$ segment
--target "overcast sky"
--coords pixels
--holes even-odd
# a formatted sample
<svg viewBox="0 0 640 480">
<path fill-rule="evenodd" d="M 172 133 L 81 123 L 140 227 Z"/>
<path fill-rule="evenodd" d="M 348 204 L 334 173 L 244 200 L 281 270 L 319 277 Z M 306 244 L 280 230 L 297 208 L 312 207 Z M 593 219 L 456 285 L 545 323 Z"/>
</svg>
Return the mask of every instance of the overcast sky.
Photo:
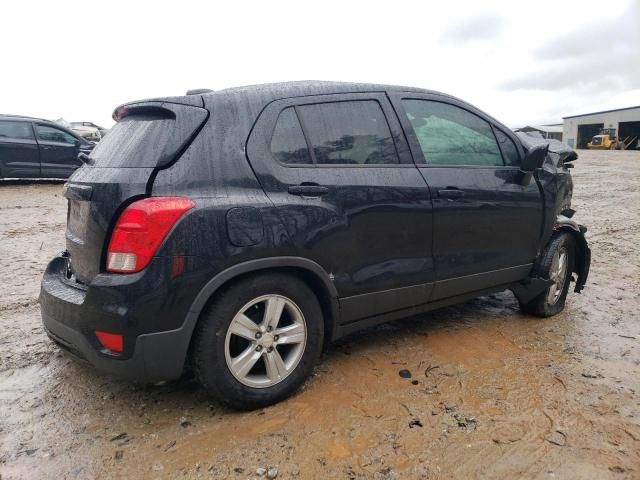
<svg viewBox="0 0 640 480">
<path fill-rule="evenodd" d="M 560 122 L 562 116 L 640 104 L 640 0 L 513 1 L 350 1 L 281 2 L 274 0 L 257 2 L 127 1 L 21 1 L 3 2 L 0 20 L 1 69 L 0 112 L 112 125 L 111 113 L 118 104 L 134 99 L 184 94 L 188 88 L 222 88 L 265 82 L 312 79 L 373 82 L 417 86 L 446 92 L 467 100 L 510 126 Z"/>
</svg>

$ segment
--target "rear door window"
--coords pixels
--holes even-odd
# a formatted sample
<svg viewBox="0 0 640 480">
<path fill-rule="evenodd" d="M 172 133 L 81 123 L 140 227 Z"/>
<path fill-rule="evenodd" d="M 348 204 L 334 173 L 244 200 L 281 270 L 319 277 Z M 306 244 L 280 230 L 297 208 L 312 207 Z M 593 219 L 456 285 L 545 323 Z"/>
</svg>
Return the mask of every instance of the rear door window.
<svg viewBox="0 0 640 480">
<path fill-rule="evenodd" d="M 411 99 L 404 99 L 402 103 L 414 131 L 427 164 L 438 165 L 483 166 L 504 166 L 503 160 L 491 127 L 489 123 L 477 116 L 459 107 L 441 102 Z"/>
<path fill-rule="evenodd" d="M 33 139 L 33 135 L 32 128 L 30 122 L 1 121 L 0 122 L 0 140 L 10 139 L 31 140 Z"/>
<path fill-rule="evenodd" d="M 399 159 L 391 133 L 382 109 L 376 100 L 359 100 L 353 101 L 335 102 L 296 106 L 317 164 L 347 165 L 364 165 L 399 164 Z"/>
<path fill-rule="evenodd" d="M 281 112 L 278 118 L 272 137 L 270 147 L 272 153 L 280 162 L 288 164 L 312 164 L 311 157 L 299 122 L 294 107 L 288 107 Z"/>
<path fill-rule="evenodd" d="M 74 145 L 77 140 L 74 136 L 60 129 L 54 127 L 43 125 L 38 125 L 37 123 L 36 127 L 37 137 L 39 141 L 61 143 L 69 144 Z"/>
</svg>

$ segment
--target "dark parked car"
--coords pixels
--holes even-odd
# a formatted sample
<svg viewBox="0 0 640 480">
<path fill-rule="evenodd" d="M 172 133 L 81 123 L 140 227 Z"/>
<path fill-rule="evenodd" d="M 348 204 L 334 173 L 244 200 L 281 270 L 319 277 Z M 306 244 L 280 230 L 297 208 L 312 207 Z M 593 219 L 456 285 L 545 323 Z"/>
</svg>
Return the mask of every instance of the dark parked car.
<svg viewBox="0 0 640 480">
<path fill-rule="evenodd" d="M 346 83 L 303 82 L 257 86 L 128 103 L 113 112 L 117 124 L 64 186 L 69 203 L 66 251 L 51 261 L 44 275 L 40 299 L 44 325 L 53 341 L 104 371 L 147 381 L 176 379 L 189 364 L 206 389 L 222 401 L 237 408 L 253 408 L 277 402 L 294 392 L 311 373 L 325 343 L 371 325 L 432 310 L 492 292 L 512 289 L 526 312 L 546 317 L 562 311 L 571 280 L 579 292 L 586 282 L 591 255 L 581 227 L 572 220 L 570 167 L 577 154 L 562 144 L 514 135 L 507 127 L 471 105 L 450 96 L 422 89 Z"/>
<path fill-rule="evenodd" d="M 82 138 L 73 132 L 53 122 L 36 118 L 8 115 L 0 115 L 0 178 L 67 178 L 83 163 L 77 158 L 80 152 L 87 154 L 93 149 L 94 144 Z"/>
</svg>

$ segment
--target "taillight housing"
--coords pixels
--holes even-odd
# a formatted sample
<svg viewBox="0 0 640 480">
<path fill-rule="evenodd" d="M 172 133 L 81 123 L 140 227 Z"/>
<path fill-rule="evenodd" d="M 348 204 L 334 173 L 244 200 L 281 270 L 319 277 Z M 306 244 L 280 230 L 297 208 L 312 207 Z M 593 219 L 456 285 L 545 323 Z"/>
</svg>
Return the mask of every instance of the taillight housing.
<svg viewBox="0 0 640 480">
<path fill-rule="evenodd" d="M 182 216 L 186 212 L 195 206 L 193 200 L 183 197 L 152 197 L 132 202 L 120 215 L 111 236 L 107 251 L 107 260 L 106 271 L 116 273 L 134 273 L 143 270 L 149 263 L 171 229 Z"/>
</svg>

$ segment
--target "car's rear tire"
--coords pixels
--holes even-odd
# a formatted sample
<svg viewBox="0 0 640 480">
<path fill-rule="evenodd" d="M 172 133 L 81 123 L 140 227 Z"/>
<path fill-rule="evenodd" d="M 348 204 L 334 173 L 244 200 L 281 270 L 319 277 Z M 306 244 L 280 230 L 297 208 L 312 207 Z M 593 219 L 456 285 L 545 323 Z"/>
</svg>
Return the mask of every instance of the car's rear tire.
<svg viewBox="0 0 640 480">
<path fill-rule="evenodd" d="M 555 315 L 563 310 L 570 285 L 572 273 L 574 269 L 575 259 L 575 241 L 570 233 L 561 233 L 553 236 L 548 245 L 541 255 L 534 269 L 534 275 L 552 280 L 553 284 L 546 288 L 545 291 L 529 302 L 520 304 L 522 311 L 542 317 L 547 317 Z"/>
<path fill-rule="evenodd" d="M 322 350 L 324 329 L 322 310 L 314 293 L 304 282 L 291 275 L 279 273 L 252 275 L 233 283 L 218 293 L 202 314 L 194 338 L 192 353 L 192 362 L 197 377 L 205 389 L 222 403 L 236 409 L 255 409 L 275 403 L 293 394 L 311 374 Z"/>
</svg>

